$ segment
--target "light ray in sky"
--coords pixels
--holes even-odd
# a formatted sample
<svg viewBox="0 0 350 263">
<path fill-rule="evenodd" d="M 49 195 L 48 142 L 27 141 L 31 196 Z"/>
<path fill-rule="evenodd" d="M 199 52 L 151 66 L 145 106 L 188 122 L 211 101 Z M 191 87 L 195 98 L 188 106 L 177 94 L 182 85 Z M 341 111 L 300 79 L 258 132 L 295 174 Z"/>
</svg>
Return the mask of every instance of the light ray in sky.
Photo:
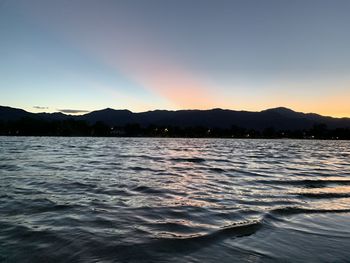
<svg viewBox="0 0 350 263">
<path fill-rule="evenodd" d="M 286 106 L 296 110 L 336 116 L 350 116 L 350 106 L 344 98 L 349 97 L 350 72 L 350 35 L 346 33 L 350 19 L 347 11 L 350 7 L 349 2 L 340 0 L 333 4 L 328 1 L 250 1 L 180 1 L 63 1 L 51 2 L 35 0 L 27 1 L 5 2 L 0 9 L 0 30 L 4 39 L 0 44 L 0 64 L 1 90 L 5 94 L 0 103 L 26 108 L 38 105 L 45 99 L 51 108 L 70 108 L 69 103 L 79 104 L 79 108 L 92 110 L 96 107 L 128 108 L 135 111 L 157 109 L 171 109 L 192 108 L 204 109 L 216 107 L 247 110 L 261 110 L 268 107 Z M 23 99 L 19 98 L 18 93 L 23 93 Z"/>
</svg>

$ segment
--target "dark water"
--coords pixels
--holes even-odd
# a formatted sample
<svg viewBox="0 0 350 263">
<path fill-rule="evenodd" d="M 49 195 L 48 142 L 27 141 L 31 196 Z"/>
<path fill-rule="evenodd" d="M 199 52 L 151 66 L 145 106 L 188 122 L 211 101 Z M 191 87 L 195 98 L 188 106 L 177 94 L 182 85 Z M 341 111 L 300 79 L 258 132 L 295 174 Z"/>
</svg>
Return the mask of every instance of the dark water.
<svg viewBox="0 0 350 263">
<path fill-rule="evenodd" d="M 276 261 L 299 262 L 350 262 L 350 142 L 336 141 L 254 140 L 117 138 L 30 138 L 0 137 L 0 262 L 271 262 Z"/>
</svg>

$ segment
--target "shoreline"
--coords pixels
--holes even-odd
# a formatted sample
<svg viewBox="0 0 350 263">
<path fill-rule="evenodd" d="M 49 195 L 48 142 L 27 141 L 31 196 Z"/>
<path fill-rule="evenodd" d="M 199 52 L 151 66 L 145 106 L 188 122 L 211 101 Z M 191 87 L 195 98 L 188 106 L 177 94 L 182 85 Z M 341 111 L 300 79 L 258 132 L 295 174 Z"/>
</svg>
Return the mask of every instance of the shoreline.
<svg viewBox="0 0 350 263">
<path fill-rule="evenodd" d="M 172 136 L 174 137 L 167 136 L 169 137 L 161 136 L 95 136 L 73 135 L 1 135 L 0 133 L 0 137 L 38 137 L 38 138 L 42 137 L 46 137 L 51 138 L 51 137 L 58 138 L 144 138 L 167 139 L 229 139 L 236 140 L 234 139 L 245 140 L 294 140 L 299 141 L 297 140 L 314 141 L 349 141 L 350 139 L 346 139 L 324 138 L 280 138 L 258 137 L 184 137 Z"/>
</svg>

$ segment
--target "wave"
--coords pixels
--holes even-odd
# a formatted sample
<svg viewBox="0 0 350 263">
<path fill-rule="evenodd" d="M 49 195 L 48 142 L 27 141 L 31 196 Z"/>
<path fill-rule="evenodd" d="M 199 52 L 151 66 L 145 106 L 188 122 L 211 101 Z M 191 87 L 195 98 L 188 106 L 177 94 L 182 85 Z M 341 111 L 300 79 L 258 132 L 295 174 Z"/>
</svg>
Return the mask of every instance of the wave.
<svg viewBox="0 0 350 263">
<path fill-rule="evenodd" d="M 138 158 L 151 160 L 156 161 L 161 161 L 165 159 L 162 157 L 155 156 L 143 154 L 139 155 L 129 154 L 118 154 L 114 156 L 118 158 L 123 158 L 127 159 L 131 158 L 135 158 L 139 159 Z"/>
<path fill-rule="evenodd" d="M 210 241 L 213 239 L 229 237 L 240 237 L 250 235 L 256 233 L 262 226 L 262 222 L 258 220 L 249 221 L 234 223 L 223 227 L 211 232 L 204 234 L 183 235 L 179 235 L 167 233 L 164 233 L 161 235 L 163 240 L 170 239 L 175 239 L 185 241 Z M 163 237 L 167 235 L 172 237 Z"/>
<path fill-rule="evenodd" d="M 7 171 L 18 171 L 22 170 L 22 167 L 18 166 L 19 165 L 9 164 L 3 164 L 5 165 L 0 165 L 0 170 Z"/>
<path fill-rule="evenodd" d="M 158 170 L 147 167 L 136 166 L 130 167 L 128 168 L 134 171 L 143 171 L 156 172 L 160 172 L 163 170 Z"/>
<path fill-rule="evenodd" d="M 168 190 L 165 192 L 164 190 L 153 188 L 155 187 L 151 187 L 140 185 L 135 187 L 134 187 L 130 189 L 131 191 L 143 193 L 148 194 L 169 194 L 172 193 Z"/>
<path fill-rule="evenodd" d="M 135 251 L 147 251 L 149 259 L 153 261 L 159 261 L 161 256 L 165 253 L 169 256 L 183 255 L 192 253 L 205 247 L 224 239 L 235 237 L 237 238 L 251 235 L 257 232 L 263 225 L 260 220 L 255 220 L 253 221 L 249 221 L 231 224 L 213 231 L 205 233 L 188 235 L 179 235 L 168 233 L 159 233 L 155 238 L 143 243 L 133 244 L 131 249 Z M 116 249 L 123 252 L 121 253 L 127 253 L 129 258 L 131 256 L 126 249 L 130 250 L 130 246 L 118 245 Z M 125 256 L 119 253 L 118 256 L 124 257 Z"/>
<path fill-rule="evenodd" d="M 348 198 L 350 197 L 350 193 L 328 193 L 330 192 L 324 193 L 310 193 L 307 192 L 303 193 L 298 193 L 297 195 L 308 198 L 316 198 L 320 199 L 325 198 Z"/>
<path fill-rule="evenodd" d="M 204 234 L 180 235 L 165 233 L 162 234 L 162 240 L 166 240 L 170 239 L 174 240 L 191 241 L 210 241 L 223 238 L 230 237 L 241 237 L 250 235 L 254 234 L 260 230 L 264 225 L 270 217 L 271 215 L 280 216 L 285 216 L 299 214 L 309 214 L 332 213 L 350 213 L 350 209 L 310 209 L 298 207 L 284 207 L 271 210 L 259 219 L 253 220 L 234 223 L 230 224 L 211 232 Z M 164 235 L 168 235 L 172 237 L 164 237 Z"/>
<path fill-rule="evenodd" d="M 281 185 L 301 186 L 308 187 L 324 187 L 335 184 L 338 185 L 350 185 L 350 180 L 346 179 L 329 179 L 331 180 L 323 179 L 319 180 L 315 179 L 314 180 L 310 179 L 306 179 L 302 180 L 259 180 L 255 182 L 264 184 Z"/>
<path fill-rule="evenodd" d="M 207 169 L 209 170 L 207 171 L 211 171 L 217 173 L 222 173 L 227 172 L 225 169 L 216 167 L 211 167 Z"/>
<path fill-rule="evenodd" d="M 350 213 L 350 209 L 311 209 L 299 207 L 284 207 L 280 208 L 277 208 L 270 211 L 269 211 L 267 215 L 278 215 L 285 216 L 299 214 L 313 214 L 332 213 Z"/>
<path fill-rule="evenodd" d="M 171 158 L 170 160 L 177 162 L 185 162 L 198 163 L 202 163 L 206 161 L 205 159 L 196 157 L 192 157 L 194 158 Z"/>
</svg>

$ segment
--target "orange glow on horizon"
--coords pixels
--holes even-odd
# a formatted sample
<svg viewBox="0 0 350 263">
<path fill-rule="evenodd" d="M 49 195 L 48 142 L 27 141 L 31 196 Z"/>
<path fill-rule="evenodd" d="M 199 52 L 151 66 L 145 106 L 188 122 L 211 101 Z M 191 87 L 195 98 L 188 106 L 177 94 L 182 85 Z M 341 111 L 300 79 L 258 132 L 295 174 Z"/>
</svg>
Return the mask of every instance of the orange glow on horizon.
<svg viewBox="0 0 350 263">
<path fill-rule="evenodd" d="M 130 82 L 130 86 L 134 85 L 134 93 L 120 89 L 111 81 L 107 83 L 96 83 L 91 85 L 91 89 L 96 89 L 105 95 L 106 99 L 115 98 L 115 104 L 103 107 L 120 108 L 114 105 L 128 105 L 128 109 L 136 112 L 159 109 L 169 109 L 173 110 L 186 109 L 206 109 L 219 108 L 235 110 L 258 111 L 281 106 L 286 107 L 298 112 L 311 113 L 335 117 L 350 117 L 350 82 L 334 83 L 338 81 L 319 80 L 315 77 L 306 80 L 296 77 L 290 77 L 295 83 L 278 75 L 269 83 L 260 83 L 258 79 L 254 79 L 252 86 L 245 83 L 235 86 L 234 72 L 232 74 L 232 81 L 223 88 L 214 81 L 214 77 L 206 74 L 187 61 L 187 57 L 181 53 L 169 39 L 152 31 L 150 26 L 136 22 L 128 16 L 123 19 L 124 12 L 120 9 L 120 13 L 106 5 L 98 5 L 98 13 L 92 4 L 86 3 L 85 5 L 75 4 L 70 5 L 70 12 L 66 12 L 66 6 L 56 3 L 48 9 L 52 12 L 42 12 L 44 5 L 34 4 L 23 4 L 22 8 L 26 11 L 29 20 L 44 32 L 58 40 L 68 48 L 84 57 L 93 64 L 97 64 L 103 69 L 111 70 L 111 79 L 121 76 Z M 95 104 L 80 108 L 93 111 L 97 110 Z M 40 111 L 35 109 L 27 105 L 28 111 Z M 46 111 L 56 111 L 56 105 Z M 323 90 L 317 88 L 320 83 L 324 86 Z M 142 93 L 147 94 L 147 98 L 138 95 Z M 335 87 L 344 87 L 341 89 L 332 89 Z M 216 65 L 220 70 L 221 64 Z"/>
</svg>

